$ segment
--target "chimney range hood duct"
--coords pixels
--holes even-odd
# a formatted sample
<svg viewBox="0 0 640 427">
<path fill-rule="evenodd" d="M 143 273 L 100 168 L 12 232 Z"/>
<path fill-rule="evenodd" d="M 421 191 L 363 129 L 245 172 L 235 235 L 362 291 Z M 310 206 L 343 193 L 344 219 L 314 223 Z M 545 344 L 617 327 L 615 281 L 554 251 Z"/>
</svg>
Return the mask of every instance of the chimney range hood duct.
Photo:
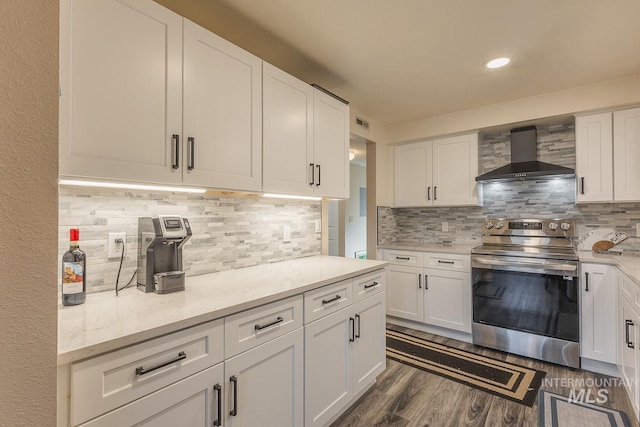
<svg viewBox="0 0 640 427">
<path fill-rule="evenodd" d="M 536 150 L 537 146 L 536 130 L 536 126 L 528 126 L 511 130 L 511 163 L 499 168 L 476 177 L 476 181 L 480 182 L 503 181 L 547 179 L 558 177 L 572 177 L 576 175 L 573 169 L 538 161 L 537 160 Z"/>
</svg>

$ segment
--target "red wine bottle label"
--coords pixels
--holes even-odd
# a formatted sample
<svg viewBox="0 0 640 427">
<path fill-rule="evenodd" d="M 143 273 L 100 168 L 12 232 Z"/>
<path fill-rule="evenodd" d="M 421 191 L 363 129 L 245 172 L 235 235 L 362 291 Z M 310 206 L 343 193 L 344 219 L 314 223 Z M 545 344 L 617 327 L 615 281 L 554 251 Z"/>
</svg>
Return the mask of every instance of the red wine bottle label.
<svg viewBox="0 0 640 427">
<path fill-rule="evenodd" d="M 70 262 L 63 262 L 62 269 L 63 267 L 62 278 L 62 294 L 75 294 L 83 292 L 83 276 L 84 272 L 82 263 Z"/>
</svg>

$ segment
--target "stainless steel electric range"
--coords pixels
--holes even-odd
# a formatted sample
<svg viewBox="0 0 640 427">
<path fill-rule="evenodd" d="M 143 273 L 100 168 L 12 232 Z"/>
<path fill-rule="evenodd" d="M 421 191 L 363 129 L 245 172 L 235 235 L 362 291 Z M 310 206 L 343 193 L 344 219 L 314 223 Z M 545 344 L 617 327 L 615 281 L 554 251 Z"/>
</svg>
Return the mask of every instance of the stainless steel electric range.
<svg viewBox="0 0 640 427">
<path fill-rule="evenodd" d="M 479 345 L 575 368 L 580 367 L 579 328 L 579 301 L 578 260 L 573 243 L 575 225 L 573 220 L 507 219 L 488 219 L 483 222 L 483 245 L 472 249 L 473 321 L 473 343 Z"/>
</svg>

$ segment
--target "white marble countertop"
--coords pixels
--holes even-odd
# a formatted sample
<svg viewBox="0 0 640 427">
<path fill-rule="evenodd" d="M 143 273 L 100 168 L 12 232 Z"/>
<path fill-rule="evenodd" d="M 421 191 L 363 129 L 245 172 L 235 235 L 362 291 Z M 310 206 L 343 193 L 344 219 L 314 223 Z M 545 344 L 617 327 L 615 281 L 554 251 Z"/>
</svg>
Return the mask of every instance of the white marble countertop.
<svg viewBox="0 0 640 427">
<path fill-rule="evenodd" d="M 631 279 L 635 281 L 638 286 L 640 286 L 640 257 L 636 255 L 622 255 L 600 254 L 590 251 L 577 251 L 580 262 L 603 263 L 612 264 L 616 266 Z"/>
<path fill-rule="evenodd" d="M 102 292 L 88 295 L 84 304 L 77 306 L 59 306 L 58 317 L 58 365 L 62 365 L 162 335 L 308 291 L 338 281 L 370 272 L 384 267 L 388 264 L 382 261 L 354 259 L 328 256 L 314 256 L 298 259 L 186 278 L 185 291 L 162 295 L 140 292 L 134 287 L 123 290 L 117 298 L 114 292 Z"/>
<path fill-rule="evenodd" d="M 450 254 L 456 254 L 471 255 L 471 249 L 482 244 L 480 243 L 474 245 L 452 244 L 417 244 L 414 242 L 406 242 L 400 241 L 394 243 L 378 245 L 378 249 L 385 249 L 406 250 L 424 252 L 434 252 Z"/>
</svg>

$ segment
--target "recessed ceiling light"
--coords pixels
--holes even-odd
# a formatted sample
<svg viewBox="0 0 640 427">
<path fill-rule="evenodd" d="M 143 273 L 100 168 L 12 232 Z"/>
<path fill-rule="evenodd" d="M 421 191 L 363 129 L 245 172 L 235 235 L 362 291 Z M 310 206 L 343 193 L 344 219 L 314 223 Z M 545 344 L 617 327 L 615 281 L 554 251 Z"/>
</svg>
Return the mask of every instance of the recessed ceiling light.
<svg viewBox="0 0 640 427">
<path fill-rule="evenodd" d="M 510 59 L 505 57 L 501 57 L 503 58 L 498 58 L 491 60 L 490 61 L 486 63 L 486 67 L 489 68 L 498 68 L 502 67 L 506 65 L 510 62 Z"/>
</svg>

